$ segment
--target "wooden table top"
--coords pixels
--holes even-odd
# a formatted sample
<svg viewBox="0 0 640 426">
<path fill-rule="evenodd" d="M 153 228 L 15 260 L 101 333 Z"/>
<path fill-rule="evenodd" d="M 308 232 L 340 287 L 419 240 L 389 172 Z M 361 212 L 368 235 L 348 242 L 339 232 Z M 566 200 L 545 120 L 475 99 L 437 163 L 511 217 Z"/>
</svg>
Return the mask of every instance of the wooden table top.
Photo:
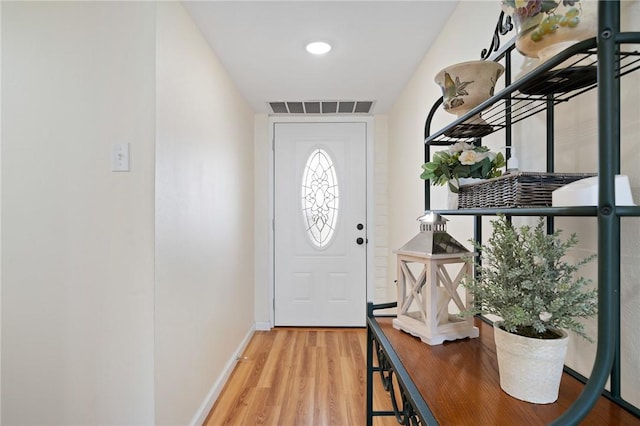
<svg viewBox="0 0 640 426">
<path fill-rule="evenodd" d="M 393 328 L 391 318 L 378 317 L 377 321 L 418 389 L 439 423 L 444 426 L 483 425 L 509 426 L 520 425 L 546 425 L 561 415 L 579 395 L 583 387 L 581 382 L 565 373 L 561 382 L 558 401 L 552 404 L 533 404 L 521 401 L 506 394 L 500 387 L 492 327 L 476 318 L 476 325 L 480 330 L 480 337 L 475 339 L 465 339 L 432 346 L 423 343 L 417 338 Z M 618 425 L 640 425 L 640 419 L 602 396 L 581 425 L 589 426 Z"/>
</svg>

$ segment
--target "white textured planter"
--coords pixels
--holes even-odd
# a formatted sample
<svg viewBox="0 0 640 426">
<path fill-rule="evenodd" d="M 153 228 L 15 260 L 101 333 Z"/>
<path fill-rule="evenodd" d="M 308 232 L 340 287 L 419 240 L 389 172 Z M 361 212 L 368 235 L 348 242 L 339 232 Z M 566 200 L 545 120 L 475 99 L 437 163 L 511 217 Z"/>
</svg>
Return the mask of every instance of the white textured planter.
<svg viewBox="0 0 640 426">
<path fill-rule="evenodd" d="M 557 400 L 559 387 L 568 344 L 568 334 L 561 330 L 555 330 L 563 336 L 558 339 L 540 339 L 530 338 L 506 332 L 499 327 L 500 322 L 495 322 L 494 327 L 494 337 L 496 346 L 501 388 L 508 394 L 518 399 L 529 402 L 541 404 L 553 403 Z"/>
</svg>

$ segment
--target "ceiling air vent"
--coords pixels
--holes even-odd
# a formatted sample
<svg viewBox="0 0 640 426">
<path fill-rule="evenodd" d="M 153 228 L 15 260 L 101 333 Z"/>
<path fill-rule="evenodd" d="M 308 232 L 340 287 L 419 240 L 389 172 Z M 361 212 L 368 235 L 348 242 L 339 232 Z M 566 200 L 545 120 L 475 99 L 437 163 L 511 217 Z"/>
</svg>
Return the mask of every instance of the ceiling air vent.
<svg viewBox="0 0 640 426">
<path fill-rule="evenodd" d="M 287 106 L 285 102 L 271 102 L 270 105 L 272 109 L 273 112 L 277 114 L 284 114 L 288 113 Z"/>
<path fill-rule="evenodd" d="M 337 113 L 337 108 L 338 102 L 329 101 L 327 102 L 322 102 L 321 107 L 322 105 L 322 113 L 325 114 L 333 114 Z"/>
<path fill-rule="evenodd" d="M 300 114 L 304 114 L 304 107 L 303 102 L 289 102 L 287 104 L 288 108 L 288 112 L 286 111 L 283 113 Z"/>
<path fill-rule="evenodd" d="M 342 114 L 371 114 L 375 101 L 350 101 L 280 101 L 268 102 L 273 114 L 299 114 L 303 115 Z"/>
<path fill-rule="evenodd" d="M 357 102 L 354 111 L 354 113 L 359 113 L 368 114 L 372 107 L 373 103 L 374 102 L 367 101 L 363 101 L 365 102 Z"/>
<path fill-rule="evenodd" d="M 320 102 L 304 102 L 304 108 L 306 113 L 309 114 L 318 114 L 321 112 L 320 109 Z"/>
<path fill-rule="evenodd" d="M 352 113 L 355 105 L 355 102 L 349 101 L 345 101 L 347 102 L 341 102 L 339 106 L 338 111 L 340 113 Z"/>
</svg>

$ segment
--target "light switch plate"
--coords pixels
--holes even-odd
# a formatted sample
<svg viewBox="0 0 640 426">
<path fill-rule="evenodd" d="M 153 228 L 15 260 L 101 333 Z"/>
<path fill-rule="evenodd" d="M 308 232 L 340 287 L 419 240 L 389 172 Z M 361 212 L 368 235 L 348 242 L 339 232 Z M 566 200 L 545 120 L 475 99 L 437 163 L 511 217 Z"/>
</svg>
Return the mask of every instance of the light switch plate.
<svg viewBox="0 0 640 426">
<path fill-rule="evenodd" d="M 117 172 L 127 172 L 130 170 L 129 161 L 129 143 L 121 143 L 119 144 L 114 144 L 112 148 L 112 171 Z"/>
</svg>

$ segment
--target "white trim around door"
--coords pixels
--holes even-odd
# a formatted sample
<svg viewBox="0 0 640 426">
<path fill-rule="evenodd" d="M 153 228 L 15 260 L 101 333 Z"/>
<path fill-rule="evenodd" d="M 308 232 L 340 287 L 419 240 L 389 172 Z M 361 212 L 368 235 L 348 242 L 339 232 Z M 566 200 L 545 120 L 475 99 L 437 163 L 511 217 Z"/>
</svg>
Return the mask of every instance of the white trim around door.
<svg viewBox="0 0 640 426">
<path fill-rule="evenodd" d="M 268 119 L 269 131 L 269 142 L 271 146 L 269 161 L 269 221 L 270 225 L 269 230 L 269 292 L 269 326 L 274 327 L 274 300 L 275 296 L 274 289 L 275 268 L 274 263 L 275 259 L 274 250 L 274 186 L 274 127 L 275 123 L 297 122 L 302 123 L 337 123 L 354 122 L 366 124 L 366 174 L 367 232 L 368 243 L 366 247 L 367 270 L 366 277 L 366 301 L 373 300 L 375 275 L 374 264 L 375 233 L 374 216 L 374 118 L 369 116 L 361 117 L 356 116 L 342 117 L 335 116 L 327 117 L 310 117 L 306 116 L 294 117 L 281 117 L 273 116 Z"/>
</svg>

